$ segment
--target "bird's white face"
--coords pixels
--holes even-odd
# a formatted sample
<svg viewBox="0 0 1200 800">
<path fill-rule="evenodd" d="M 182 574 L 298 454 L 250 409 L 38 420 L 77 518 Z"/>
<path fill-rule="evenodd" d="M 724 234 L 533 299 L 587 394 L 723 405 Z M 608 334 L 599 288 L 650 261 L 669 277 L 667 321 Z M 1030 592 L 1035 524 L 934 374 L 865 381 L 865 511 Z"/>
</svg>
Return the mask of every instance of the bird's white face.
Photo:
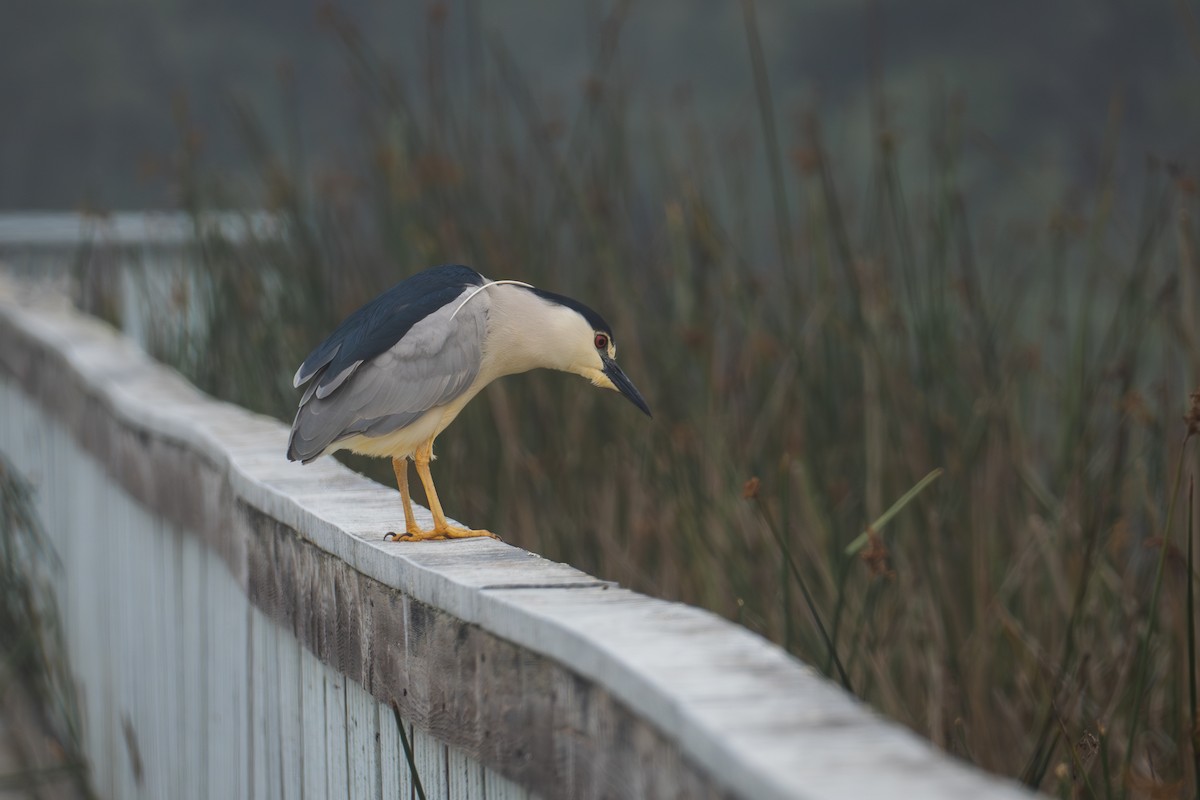
<svg viewBox="0 0 1200 800">
<path fill-rule="evenodd" d="M 606 372 L 606 361 L 615 361 L 616 349 L 609 335 L 602 331 L 593 331 L 584 319 L 586 330 L 579 330 L 575 337 L 578 344 L 574 349 L 575 354 L 570 371 L 581 375 L 599 387 L 614 390 L 618 390 Z"/>
<path fill-rule="evenodd" d="M 499 286 L 491 292 L 491 306 L 489 318 L 489 340 L 494 344 L 484 352 L 491 378 L 543 367 L 581 375 L 596 386 L 619 392 L 645 413 L 650 413 L 643 398 L 615 361 L 616 348 L 608 329 L 597 329 L 587 317 L 569 305 L 543 298 L 525 288 Z"/>
<path fill-rule="evenodd" d="M 605 359 L 615 359 L 615 346 L 606 332 L 594 330 L 583 315 L 561 306 L 555 308 L 555 315 L 559 317 L 557 326 L 557 346 L 567 359 L 560 368 L 585 377 L 596 386 L 616 390 L 615 386 L 605 372 Z"/>
<path fill-rule="evenodd" d="M 572 358 L 567 370 L 585 377 L 595 386 L 615 391 L 623 395 L 649 416 L 649 408 L 635 386 L 616 363 L 616 347 L 608 331 L 594 329 L 581 314 L 570 312 L 574 318 L 569 327 Z"/>
</svg>

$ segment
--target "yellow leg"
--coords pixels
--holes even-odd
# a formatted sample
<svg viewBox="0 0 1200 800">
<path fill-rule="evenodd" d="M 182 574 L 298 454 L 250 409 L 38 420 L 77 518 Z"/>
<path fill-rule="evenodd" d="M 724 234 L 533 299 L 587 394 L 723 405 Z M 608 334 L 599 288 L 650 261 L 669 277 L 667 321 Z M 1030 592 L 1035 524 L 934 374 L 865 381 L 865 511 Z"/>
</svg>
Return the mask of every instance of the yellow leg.
<svg viewBox="0 0 1200 800">
<path fill-rule="evenodd" d="M 417 537 L 421 536 L 423 532 L 417 524 L 411 505 L 411 499 L 408 482 L 408 458 L 392 458 L 392 464 L 398 488 L 401 495 L 404 512 L 407 536 Z M 384 539 L 397 539 L 402 535 L 390 531 Z"/>
<path fill-rule="evenodd" d="M 393 538 L 402 541 L 413 541 L 435 539 L 486 537 L 500 538 L 489 531 L 469 529 L 451 525 L 447 522 L 434 486 L 429 466 L 432 455 L 432 441 L 418 448 L 414 456 L 414 461 L 418 475 L 423 484 L 434 521 L 434 528 L 429 531 L 414 531 L 410 528 L 408 532 Z"/>
</svg>

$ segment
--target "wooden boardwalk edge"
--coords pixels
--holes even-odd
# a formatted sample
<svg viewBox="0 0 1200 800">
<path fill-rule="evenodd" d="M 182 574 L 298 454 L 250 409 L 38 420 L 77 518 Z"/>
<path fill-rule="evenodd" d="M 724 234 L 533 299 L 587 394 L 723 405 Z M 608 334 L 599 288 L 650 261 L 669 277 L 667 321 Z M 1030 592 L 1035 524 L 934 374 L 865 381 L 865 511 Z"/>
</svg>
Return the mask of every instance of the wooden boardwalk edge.
<svg viewBox="0 0 1200 800">
<path fill-rule="evenodd" d="M 207 397 L 104 325 L 66 308 L 34 308 L 0 294 L 0 380 L 9 380 L 65 428 L 139 504 L 201 538 L 223 560 L 250 600 L 327 664 L 361 684 L 378 700 L 397 703 L 405 719 L 540 795 L 573 797 L 639 794 L 646 796 L 1016 798 L 1029 793 L 950 758 L 905 728 L 880 718 L 810 669 L 759 637 L 706 611 L 637 594 L 491 539 L 407 544 L 382 541 L 401 515 L 396 492 L 362 478 L 327 458 L 305 467 L 285 461 L 285 426 Z"/>
</svg>

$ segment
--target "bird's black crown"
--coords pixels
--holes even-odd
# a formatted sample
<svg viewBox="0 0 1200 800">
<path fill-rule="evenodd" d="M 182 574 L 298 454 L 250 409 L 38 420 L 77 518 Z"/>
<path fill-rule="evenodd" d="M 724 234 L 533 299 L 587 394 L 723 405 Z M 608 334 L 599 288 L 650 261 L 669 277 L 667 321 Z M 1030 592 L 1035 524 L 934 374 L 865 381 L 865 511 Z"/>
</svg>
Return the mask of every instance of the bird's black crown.
<svg viewBox="0 0 1200 800">
<path fill-rule="evenodd" d="M 541 289 L 531 287 L 530 290 L 542 299 L 570 308 L 583 316 L 595 331 L 602 332 L 613 338 L 611 329 L 606 321 L 595 311 L 589 307 L 571 298 Z"/>
</svg>

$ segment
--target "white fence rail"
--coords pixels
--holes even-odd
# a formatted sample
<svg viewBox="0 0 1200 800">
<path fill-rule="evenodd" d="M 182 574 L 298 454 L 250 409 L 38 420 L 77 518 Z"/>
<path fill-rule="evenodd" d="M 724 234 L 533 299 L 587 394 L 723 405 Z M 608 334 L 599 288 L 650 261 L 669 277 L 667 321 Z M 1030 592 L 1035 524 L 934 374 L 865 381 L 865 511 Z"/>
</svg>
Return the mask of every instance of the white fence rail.
<svg viewBox="0 0 1200 800">
<path fill-rule="evenodd" d="M 410 734 L 417 773 L 429 798 L 600 797 L 877 798 L 1017 798 L 1027 793 L 948 758 L 907 730 L 881 720 L 814 672 L 755 635 L 702 610 L 644 597 L 493 540 L 417 543 L 384 543 L 400 512 L 396 495 L 326 459 L 304 468 L 284 461 L 285 426 L 209 399 L 106 327 L 65 308 L 32 308 L 26 300 L 0 295 L 0 448 L 37 487 L 41 517 L 65 565 L 60 594 L 71 665 L 84 701 L 85 743 L 99 790 L 108 797 L 291 798 L 416 796 L 394 709 Z"/>
</svg>

